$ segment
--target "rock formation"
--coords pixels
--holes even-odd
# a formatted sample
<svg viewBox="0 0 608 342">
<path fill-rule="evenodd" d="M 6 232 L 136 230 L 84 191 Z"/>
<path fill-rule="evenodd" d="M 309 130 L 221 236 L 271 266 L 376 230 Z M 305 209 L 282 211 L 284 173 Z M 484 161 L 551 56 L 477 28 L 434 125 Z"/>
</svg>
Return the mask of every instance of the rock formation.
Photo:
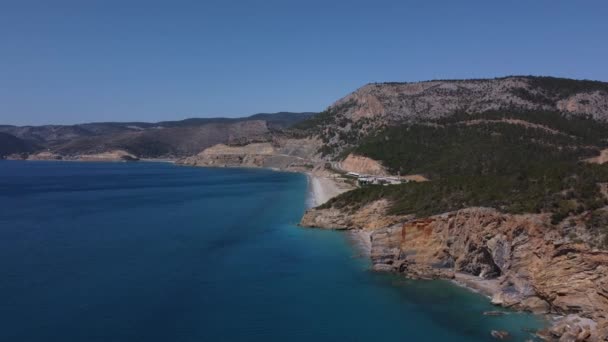
<svg viewBox="0 0 608 342">
<path fill-rule="evenodd" d="M 375 202 L 352 214 L 345 209 L 313 209 L 306 213 L 301 224 L 305 226 L 345 229 L 375 229 L 371 235 L 372 249 L 371 256 L 375 270 L 398 272 L 412 278 L 431 279 L 435 278 L 456 279 L 491 296 L 493 304 L 536 313 L 548 313 L 560 315 L 574 315 L 581 323 L 575 332 L 584 335 L 585 329 L 589 330 L 589 341 L 608 337 L 608 252 L 592 248 L 585 242 L 571 239 L 564 233 L 565 229 L 553 226 L 547 214 L 509 215 L 487 208 L 471 208 L 415 220 L 411 217 L 391 217 L 383 215 L 387 203 Z M 568 332 L 563 329 L 558 337 Z M 586 329 L 588 322 L 594 322 Z"/>
</svg>

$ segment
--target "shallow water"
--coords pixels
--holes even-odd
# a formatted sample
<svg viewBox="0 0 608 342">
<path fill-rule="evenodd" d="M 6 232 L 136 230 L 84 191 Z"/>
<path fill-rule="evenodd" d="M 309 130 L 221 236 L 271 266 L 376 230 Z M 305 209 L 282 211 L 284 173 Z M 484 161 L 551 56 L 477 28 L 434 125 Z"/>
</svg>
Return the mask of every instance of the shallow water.
<svg viewBox="0 0 608 342">
<path fill-rule="evenodd" d="M 484 297 L 443 281 L 410 281 L 397 276 L 370 272 L 368 259 L 360 256 L 341 232 L 298 228 L 296 224 L 305 208 L 307 181 L 303 175 L 262 170 L 188 168 L 158 163 L 81 163 L 0 161 L 0 341 L 372 341 L 492 341 L 490 329 L 505 329 L 516 335 L 513 340 L 524 340 L 530 336 L 521 329 L 538 327 L 543 323 L 533 316 L 514 313 L 499 317 L 482 316 L 483 311 L 496 310 Z"/>
</svg>

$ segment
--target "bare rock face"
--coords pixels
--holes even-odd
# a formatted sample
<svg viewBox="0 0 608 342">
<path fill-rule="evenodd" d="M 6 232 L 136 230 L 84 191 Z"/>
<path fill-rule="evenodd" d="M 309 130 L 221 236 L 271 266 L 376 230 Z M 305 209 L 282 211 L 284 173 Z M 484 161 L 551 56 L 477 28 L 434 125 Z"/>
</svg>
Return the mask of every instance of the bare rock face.
<svg viewBox="0 0 608 342">
<path fill-rule="evenodd" d="M 349 210 L 330 208 L 314 208 L 307 211 L 301 220 L 300 225 L 305 227 L 309 227 L 344 230 L 345 229 L 354 229 L 373 230 L 393 225 L 407 219 L 401 216 L 392 216 L 386 214 L 389 205 L 388 201 L 383 199 L 369 204 L 351 213 Z"/>
<path fill-rule="evenodd" d="M 496 210 L 487 208 L 471 208 L 420 219 L 409 217 L 392 217 L 385 214 L 389 204 L 386 200 L 379 200 L 356 210 L 329 208 L 317 208 L 309 210 L 303 217 L 301 225 L 305 226 L 335 229 L 362 229 L 371 231 L 371 256 L 375 270 L 401 273 L 412 278 L 432 279 L 436 278 L 453 279 L 490 296 L 494 304 L 537 313 L 548 313 L 564 315 L 563 319 L 557 320 L 551 329 L 542 333 L 546 340 L 598 341 L 608 338 L 608 252 L 591 248 L 588 244 L 572 241 L 563 235 L 563 228 L 551 225 L 548 215 L 540 214 L 513 215 L 500 213 Z"/>
<path fill-rule="evenodd" d="M 346 171 L 351 172 L 370 175 L 380 175 L 384 176 L 389 174 L 383 165 L 379 162 L 370 158 L 358 155 L 351 153 L 340 164 L 341 168 Z"/>
<path fill-rule="evenodd" d="M 595 91 L 593 92 L 579 93 L 557 102 L 557 108 L 561 111 L 575 114 L 579 113 L 583 114 L 587 114 L 597 120 L 605 120 L 608 116 L 608 94 L 601 91 Z"/>
<path fill-rule="evenodd" d="M 458 273 L 465 273 L 482 281 L 494 280 L 492 300 L 495 304 L 539 313 L 574 314 L 598 322 L 608 321 L 608 252 L 596 250 L 583 243 L 575 243 L 563 238 L 555 227 L 550 224 L 547 216 L 538 214 L 520 215 L 503 214 L 493 209 L 481 208 L 471 208 L 427 218 L 413 220 L 390 227 L 376 230 L 372 234 L 372 258 L 375 269 L 399 272 L 414 278 L 452 278 Z M 595 329 L 589 333 L 592 338 L 608 337 L 602 330 Z"/>
<path fill-rule="evenodd" d="M 112 151 L 104 152 L 96 154 L 78 155 L 75 160 L 82 161 L 108 162 L 113 161 L 136 161 L 140 159 L 134 155 L 123 150 L 114 150 Z"/>
</svg>

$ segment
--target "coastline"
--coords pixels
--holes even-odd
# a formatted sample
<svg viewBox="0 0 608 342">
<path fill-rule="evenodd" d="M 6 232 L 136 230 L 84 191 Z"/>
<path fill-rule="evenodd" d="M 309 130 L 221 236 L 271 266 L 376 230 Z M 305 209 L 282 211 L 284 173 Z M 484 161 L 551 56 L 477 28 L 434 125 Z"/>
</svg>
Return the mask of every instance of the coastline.
<svg viewBox="0 0 608 342">
<path fill-rule="evenodd" d="M 337 182 L 329 177 L 321 176 L 312 172 L 305 173 L 307 174 L 309 185 L 309 190 L 310 200 L 309 202 L 310 208 L 319 206 L 327 202 L 332 198 L 337 196 L 350 189 L 340 188 Z"/>
<path fill-rule="evenodd" d="M 317 174 L 313 172 L 307 172 L 309 195 L 307 201 L 307 209 L 309 209 L 324 204 L 332 198 L 352 189 L 349 187 L 345 187 L 343 183 L 338 183 L 335 179 L 322 175 Z M 369 257 L 371 254 L 372 243 L 371 245 L 371 231 L 369 231 L 358 229 L 354 229 L 346 231 L 347 237 L 361 256 Z"/>
<path fill-rule="evenodd" d="M 306 202 L 307 209 L 309 209 L 323 204 L 335 197 L 354 188 L 350 185 L 339 181 L 333 173 L 325 171 L 313 171 L 307 172 L 286 170 L 270 168 L 264 168 L 269 170 L 285 172 L 296 172 L 306 174 L 308 182 L 308 192 Z M 453 279 L 447 279 L 456 286 L 462 287 L 486 297 L 490 300 L 497 291 L 498 285 L 496 280 L 485 280 L 463 273 L 457 273 Z M 372 231 L 360 229 L 348 229 L 345 236 L 349 241 L 354 249 L 356 257 L 363 257 L 370 258 L 372 246 L 371 239 Z M 539 314 L 547 319 L 549 326 L 554 326 L 566 323 L 572 320 L 578 320 L 580 317 L 572 315 L 566 317 L 547 314 Z M 183 166 L 169 160 L 156 160 L 149 159 L 138 161 L 145 162 L 163 162 Z M 79 160 L 60 160 L 58 161 L 77 162 L 87 162 Z M 259 167 L 236 167 L 239 168 L 246 168 L 259 169 Z M 100 161 L 112 163 L 116 161 Z M 24 160 L 27 161 L 37 161 L 35 160 Z"/>
</svg>

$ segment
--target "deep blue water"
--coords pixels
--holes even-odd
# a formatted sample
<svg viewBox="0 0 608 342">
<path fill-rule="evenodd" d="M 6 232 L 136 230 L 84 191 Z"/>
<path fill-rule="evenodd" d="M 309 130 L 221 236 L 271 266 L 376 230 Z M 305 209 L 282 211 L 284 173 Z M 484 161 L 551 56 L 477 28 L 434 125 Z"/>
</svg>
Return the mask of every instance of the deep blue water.
<svg viewBox="0 0 608 342">
<path fill-rule="evenodd" d="M 540 322 L 532 316 L 514 313 L 500 317 L 482 316 L 483 311 L 494 309 L 486 298 L 442 281 L 409 281 L 397 276 L 370 272 L 367 258 L 360 257 L 344 234 L 339 232 L 300 228 L 295 226 L 305 209 L 308 182 L 303 175 L 260 170 L 187 168 L 158 163 L 80 163 L 0 161 L 0 341 L 388 341 L 492 341 L 490 329 L 507 329 L 521 341 L 529 335 L 521 329 L 538 327 Z"/>
</svg>

